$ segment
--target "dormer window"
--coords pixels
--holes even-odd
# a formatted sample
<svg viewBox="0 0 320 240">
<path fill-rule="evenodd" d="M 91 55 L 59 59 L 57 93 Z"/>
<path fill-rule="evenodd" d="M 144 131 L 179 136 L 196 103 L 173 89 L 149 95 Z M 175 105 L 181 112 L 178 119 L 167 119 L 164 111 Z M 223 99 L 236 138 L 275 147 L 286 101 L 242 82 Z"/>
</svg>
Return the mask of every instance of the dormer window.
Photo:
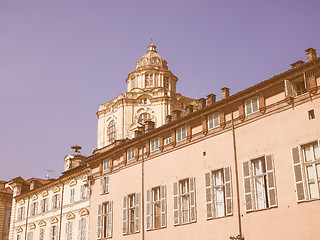
<svg viewBox="0 0 320 240">
<path fill-rule="evenodd" d="M 245 102 L 245 110 L 246 116 L 248 116 L 255 113 L 259 111 L 259 105 L 258 98 L 252 98 L 254 99 L 250 99 Z"/>
<path fill-rule="evenodd" d="M 145 87 L 153 87 L 154 83 L 153 80 L 153 74 L 146 74 Z"/>
<path fill-rule="evenodd" d="M 306 81 L 304 79 L 299 81 L 293 81 L 287 80 L 283 81 L 285 82 L 285 93 L 287 97 L 296 97 L 305 94 L 307 91 Z"/>
</svg>

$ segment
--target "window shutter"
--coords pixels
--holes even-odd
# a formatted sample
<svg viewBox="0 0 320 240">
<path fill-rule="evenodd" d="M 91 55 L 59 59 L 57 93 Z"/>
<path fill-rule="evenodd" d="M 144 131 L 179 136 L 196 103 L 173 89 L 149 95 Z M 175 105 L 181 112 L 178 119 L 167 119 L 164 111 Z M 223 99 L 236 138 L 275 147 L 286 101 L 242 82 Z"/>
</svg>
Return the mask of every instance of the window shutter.
<svg viewBox="0 0 320 240">
<path fill-rule="evenodd" d="M 174 221 L 174 225 L 179 225 L 180 221 L 178 220 L 180 220 L 179 201 L 179 195 L 178 186 L 178 182 L 174 182 L 173 185 L 173 204 L 174 212 L 173 217 Z"/>
<path fill-rule="evenodd" d="M 263 113 L 264 113 L 266 109 L 265 102 L 265 97 L 263 96 L 259 96 L 259 111 Z"/>
<path fill-rule="evenodd" d="M 58 228 L 56 225 L 54 228 L 54 239 L 56 240 L 58 235 Z"/>
<path fill-rule="evenodd" d="M 71 220 L 69 223 L 69 240 L 72 240 L 73 232 L 73 223 Z"/>
<path fill-rule="evenodd" d="M 58 194 L 57 197 L 57 207 L 60 207 L 61 203 L 60 202 L 61 198 L 61 194 Z"/>
<path fill-rule="evenodd" d="M 86 238 L 87 234 L 87 218 L 86 217 L 82 219 L 83 224 L 82 225 L 82 239 L 84 240 L 88 239 Z"/>
<path fill-rule="evenodd" d="M 225 168 L 224 169 L 224 176 L 225 192 L 226 210 L 226 214 L 227 216 L 232 215 L 233 211 L 232 200 L 232 189 L 231 172 L 231 167 L 227 167 Z"/>
<path fill-rule="evenodd" d="M 292 85 L 291 81 L 287 80 L 284 80 L 285 86 L 285 93 L 287 97 L 294 97 L 294 93 L 293 84 Z"/>
<path fill-rule="evenodd" d="M 274 164 L 273 157 L 272 155 L 269 155 L 265 156 L 267 175 L 267 189 L 268 197 L 269 207 L 273 207 L 277 206 L 277 202 L 276 187 L 275 181 Z"/>
<path fill-rule="evenodd" d="M 140 206 L 139 208 L 140 202 L 140 193 L 135 193 L 135 213 L 134 211 L 135 219 L 135 232 L 139 232 L 140 230 Z"/>
<path fill-rule="evenodd" d="M 110 201 L 108 203 L 108 213 L 107 222 L 108 220 L 107 225 L 108 226 L 107 233 L 107 237 L 110 238 L 112 237 L 112 227 L 113 211 L 113 203 L 114 202 Z"/>
<path fill-rule="evenodd" d="M 127 196 L 123 197 L 123 234 L 127 234 L 128 232 L 128 223 L 127 225 L 128 219 L 127 204 Z"/>
<path fill-rule="evenodd" d="M 243 112 L 245 112 L 243 103 L 240 103 L 238 107 L 239 114 L 239 118 L 242 122 L 243 121 L 245 116 L 244 117 L 245 113 Z"/>
<path fill-rule="evenodd" d="M 78 239 L 81 240 L 82 240 L 82 230 L 81 232 L 82 228 L 82 219 L 80 219 L 78 223 Z"/>
<path fill-rule="evenodd" d="M 106 176 L 105 179 L 105 193 L 109 193 L 109 176 Z"/>
<path fill-rule="evenodd" d="M 245 201 L 246 211 L 253 211 L 254 209 L 253 210 L 252 192 L 252 185 L 251 180 L 252 182 L 251 175 L 251 168 L 250 161 L 246 161 L 244 162 L 243 163 L 243 167 L 244 185 L 244 193 Z"/>
<path fill-rule="evenodd" d="M 305 188 L 303 178 L 302 163 L 300 154 L 301 150 L 300 151 L 300 146 L 296 146 L 291 149 L 292 153 L 293 164 L 295 180 L 296 189 L 297 201 L 300 202 L 305 201 L 306 199 Z"/>
<path fill-rule="evenodd" d="M 102 238 L 102 209 L 103 205 L 101 204 L 99 204 L 98 207 L 98 212 L 97 227 L 97 238 L 100 239 Z"/>
<path fill-rule="evenodd" d="M 50 240 L 53 240 L 53 225 L 50 229 L 50 234 L 49 237 L 50 235 Z"/>
<path fill-rule="evenodd" d="M 225 117 L 225 113 L 223 112 L 222 111 L 219 115 L 218 121 L 219 119 L 219 125 L 223 128 L 224 128 L 226 124 Z"/>
<path fill-rule="evenodd" d="M 212 171 L 205 173 L 205 191 L 206 209 L 206 218 L 209 219 L 213 218 L 213 198 L 212 180 Z"/>
<path fill-rule="evenodd" d="M 82 185 L 81 188 L 81 199 L 84 199 L 84 185 Z"/>
<path fill-rule="evenodd" d="M 55 196 L 56 195 L 52 196 L 51 209 L 55 208 L 55 199 L 56 201 Z"/>
<path fill-rule="evenodd" d="M 192 129 L 190 125 L 188 125 L 186 129 L 186 138 L 190 141 L 192 137 Z"/>
<path fill-rule="evenodd" d="M 40 202 L 40 211 L 43 212 L 45 211 L 42 209 L 44 209 L 43 204 L 43 198 Z"/>
<path fill-rule="evenodd" d="M 147 190 L 147 194 L 146 198 L 147 196 L 146 207 L 146 221 L 147 225 L 146 228 L 147 230 L 151 230 L 152 228 L 152 200 L 151 202 L 152 196 L 152 190 L 150 189 Z"/>
<path fill-rule="evenodd" d="M 48 211 L 48 206 L 49 202 L 48 204 L 49 197 L 48 199 L 47 197 L 45 203 L 44 201 L 45 205 L 44 203 L 45 207 L 45 211 Z"/>
<path fill-rule="evenodd" d="M 139 149 L 137 146 L 134 150 L 134 159 L 137 160 L 139 159 Z"/>
<path fill-rule="evenodd" d="M 104 182 L 104 177 L 103 177 L 101 178 L 100 179 L 100 194 L 103 194 L 105 190 L 104 191 L 105 187 Z"/>
<path fill-rule="evenodd" d="M 196 204 L 195 187 L 195 179 L 194 177 L 190 177 L 189 180 L 189 186 L 190 192 L 189 190 L 190 198 L 190 222 L 196 222 Z"/>
<path fill-rule="evenodd" d="M 161 208 L 161 226 L 162 228 L 166 227 L 166 187 L 167 186 L 163 185 L 161 187 L 160 185 L 160 190 L 161 204 L 160 202 Z"/>
<path fill-rule="evenodd" d="M 65 234 L 65 238 L 66 240 L 70 240 L 69 235 L 69 223 L 68 221 L 65 225 L 66 227 Z"/>
</svg>

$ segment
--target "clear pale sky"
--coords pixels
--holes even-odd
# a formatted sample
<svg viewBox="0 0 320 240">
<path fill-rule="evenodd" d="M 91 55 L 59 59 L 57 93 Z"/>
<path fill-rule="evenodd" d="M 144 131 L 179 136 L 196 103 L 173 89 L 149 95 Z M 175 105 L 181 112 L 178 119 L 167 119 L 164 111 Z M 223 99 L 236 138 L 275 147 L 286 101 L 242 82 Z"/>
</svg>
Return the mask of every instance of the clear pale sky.
<svg viewBox="0 0 320 240">
<path fill-rule="evenodd" d="M 306 61 L 305 48 L 314 47 L 320 55 L 320 33 L 319 28 L 320 0 L 287 1 L 259 0 L 159 1 L 146 1 L 130 0 L 126 1 L 96 0 L 92 1 L 76 0 L 0 0 L 0 172 L 0 180 L 9 180 L 20 175 L 25 179 L 33 177 L 45 178 L 47 168 L 54 170 L 52 177 L 58 177 L 63 170 L 63 160 L 66 154 L 71 153 L 70 145 L 78 144 L 83 147 L 82 153 L 89 156 L 96 145 L 97 123 L 96 113 L 99 105 L 108 101 L 125 92 L 127 74 L 135 70 L 135 64 L 146 51 L 151 37 L 161 56 L 167 60 L 169 68 L 179 79 L 177 89 L 183 95 L 194 98 L 201 98 L 213 92 L 221 100 L 221 87 L 229 87 L 233 94 L 289 69 L 290 64 L 300 59 Z"/>
</svg>

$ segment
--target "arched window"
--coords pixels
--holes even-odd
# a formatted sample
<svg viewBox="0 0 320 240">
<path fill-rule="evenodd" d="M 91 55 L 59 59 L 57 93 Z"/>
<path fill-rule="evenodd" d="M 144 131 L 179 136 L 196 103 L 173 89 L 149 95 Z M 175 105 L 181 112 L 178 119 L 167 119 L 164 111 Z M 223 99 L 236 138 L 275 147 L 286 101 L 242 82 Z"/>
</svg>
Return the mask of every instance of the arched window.
<svg viewBox="0 0 320 240">
<path fill-rule="evenodd" d="M 110 122 L 107 129 L 107 136 L 108 140 L 111 144 L 111 142 L 114 142 L 115 138 L 115 124 L 113 120 L 111 121 Z"/>
<path fill-rule="evenodd" d="M 146 74 L 145 85 L 145 87 L 153 87 L 154 84 L 153 79 L 153 74 Z"/>
<path fill-rule="evenodd" d="M 138 123 L 143 124 L 144 124 L 148 121 L 151 120 L 151 117 L 149 113 L 143 113 L 139 116 Z"/>
</svg>

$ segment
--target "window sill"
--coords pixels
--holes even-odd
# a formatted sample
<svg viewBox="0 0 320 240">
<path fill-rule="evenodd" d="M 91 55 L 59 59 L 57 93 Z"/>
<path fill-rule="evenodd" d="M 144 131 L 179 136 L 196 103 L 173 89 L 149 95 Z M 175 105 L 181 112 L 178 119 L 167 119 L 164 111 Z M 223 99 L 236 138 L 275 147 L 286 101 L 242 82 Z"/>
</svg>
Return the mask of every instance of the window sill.
<svg viewBox="0 0 320 240">
<path fill-rule="evenodd" d="M 256 212 L 259 212 L 268 210 L 279 207 L 277 206 L 272 206 L 274 207 L 270 207 L 256 210 L 248 211 L 245 212 L 248 214 Z"/>
<path fill-rule="evenodd" d="M 182 223 L 174 225 L 174 227 L 182 226 L 192 224 L 197 222 L 198 221 L 194 221 L 192 222 Z"/>
<path fill-rule="evenodd" d="M 213 220 L 223 219 L 228 217 L 232 217 L 234 215 L 232 214 L 223 216 L 219 217 L 216 217 L 206 218 L 208 221 Z"/>
</svg>

